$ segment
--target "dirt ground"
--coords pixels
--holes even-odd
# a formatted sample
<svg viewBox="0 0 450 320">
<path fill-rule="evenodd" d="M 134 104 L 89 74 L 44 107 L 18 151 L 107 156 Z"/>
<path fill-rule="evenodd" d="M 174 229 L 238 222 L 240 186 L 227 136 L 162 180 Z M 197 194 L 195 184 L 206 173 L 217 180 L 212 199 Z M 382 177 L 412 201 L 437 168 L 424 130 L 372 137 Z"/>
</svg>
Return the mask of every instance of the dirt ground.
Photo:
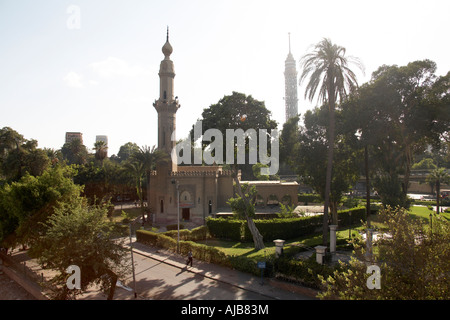
<svg viewBox="0 0 450 320">
<path fill-rule="evenodd" d="M 23 288 L 13 280 L 4 273 L 0 275 L 0 300 L 37 300 Z"/>
</svg>

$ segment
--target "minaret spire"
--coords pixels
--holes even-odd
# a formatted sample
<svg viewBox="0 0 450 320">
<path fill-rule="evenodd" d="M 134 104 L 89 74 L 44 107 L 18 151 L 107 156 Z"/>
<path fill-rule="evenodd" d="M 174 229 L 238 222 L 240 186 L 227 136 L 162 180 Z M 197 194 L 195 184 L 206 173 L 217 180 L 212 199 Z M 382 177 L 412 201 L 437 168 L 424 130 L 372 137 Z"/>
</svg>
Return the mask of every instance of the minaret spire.
<svg viewBox="0 0 450 320">
<path fill-rule="evenodd" d="M 295 60 L 291 52 L 290 32 L 288 33 L 289 47 L 289 53 L 285 61 L 285 73 L 284 71 L 285 79 L 285 104 L 286 122 L 290 118 L 297 116 L 298 112 L 297 86 L 297 73 Z"/>
<path fill-rule="evenodd" d="M 169 39 L 169 26 L 167 26 L 167 35 L 166 40 L 168 43 Z"/>
<path fill-rule="evenodd" d="M 289 53 L 291 53 L 291 49 L 290 36 L 290 32 L 288 33 L 289 45 Z"/>
</svg>

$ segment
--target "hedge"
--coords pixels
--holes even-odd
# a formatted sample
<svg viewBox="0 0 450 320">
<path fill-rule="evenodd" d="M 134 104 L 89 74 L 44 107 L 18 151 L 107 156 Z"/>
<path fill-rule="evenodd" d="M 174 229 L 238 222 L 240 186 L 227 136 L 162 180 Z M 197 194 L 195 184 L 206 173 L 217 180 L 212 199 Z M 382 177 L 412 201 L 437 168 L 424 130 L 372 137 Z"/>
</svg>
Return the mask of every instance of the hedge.
<svg viewBox="0 0 450 320">
<path fill-rule="evenodd" d="M 257 228 L 265 241 L 272 241 L 276 239 L 291 239 L 306 235 L 313 234 L 318 227 L 319 229 L 323 222 L 323 215 L 316 215 L 316 216 L 293 218 L 256 219 L 253 219 Z M 247 224 L 246 220 L 218 218 L 208 218 L 206 223 L 209 233 L 214 237 L 225 240 L 251 242 L 252 236 Z M 366 219 L 366 211 L 364 207 L 357 207 L 351 209 L 338 211 L 338 216 L 339 226 L 343 227 L 356 224 Z"/>
<path fill-rule="evenodd" d="M 319 194 L 298 194 L 298 202 L 301 202 L 306 204 L 309 203 L 319 203 L 323 202 Z"/>
<path fill-rule="evenodd" d="M 231 266 L 230 262 L 225 254 L 217 248 L 189 241 L 180 240 L 180 253 L 186 256 L 189 251 L 192 251 L 193 256 L 197 259 L 208 262 L 227 266 Z M 177 246 L 177 240 L 163 233 L 157 233 L 145 230 L 136 230 L 136 236 L 137 242 L 144 244 L 169 250 L 169 251 L 176 252 Z"/>
</svg>

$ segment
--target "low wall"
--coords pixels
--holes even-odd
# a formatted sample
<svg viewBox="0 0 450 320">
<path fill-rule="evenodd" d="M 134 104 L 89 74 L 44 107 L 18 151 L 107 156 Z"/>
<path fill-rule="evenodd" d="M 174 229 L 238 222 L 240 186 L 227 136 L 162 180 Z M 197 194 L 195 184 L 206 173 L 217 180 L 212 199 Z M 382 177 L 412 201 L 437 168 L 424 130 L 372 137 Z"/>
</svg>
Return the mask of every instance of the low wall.
<svg viewBox="0 0 450 320">
<path fill-rule="evenodd" d="M 9 257 L 3 253 L 0 253 L 0 257 L 3 261 L 3 266 L 2 271 L 21 286 L 38 300 L 50 300 L 42 291 L 41 287 L 35 282 L 27 277 L 22 273 L 16 271 L 14 267 L 16 263 Z"/>
</svg>

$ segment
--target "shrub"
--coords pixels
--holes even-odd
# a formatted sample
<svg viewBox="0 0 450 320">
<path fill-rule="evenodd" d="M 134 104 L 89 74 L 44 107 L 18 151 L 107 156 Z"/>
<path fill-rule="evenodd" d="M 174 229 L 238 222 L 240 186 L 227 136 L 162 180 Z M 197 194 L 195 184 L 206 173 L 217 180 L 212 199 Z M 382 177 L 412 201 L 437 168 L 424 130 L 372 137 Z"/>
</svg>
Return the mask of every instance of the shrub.
<svg viewBox="0 0 450 320">
<path fill-rule="evenodd" d="M 242 235 L 241 229 L 243 220 L 232 219 L 218 218 L 208 218 L 206 221 L 207 228 L 211 236 L 221 239 L 231 240 L 236 241 L 241 241 L 241 233 Z"/>
<path fill-rule="evenodd" d="M 341 227 L 352 225 L 360 223 L 361 220 L 365 221 L 366 219 L 366 208 L 364 207 L 355 207 L 357 208 L 353 208 L 345 210 L 338 211 L 338 215 L 339 225 Z"/>
<path fill-rule="evenodd" d="M 167 225 L 166 227 L 167 231 L 176 230 L 178 230 L 178 224 L 170 224 L 172 225 Z M 180 230 L 183 229 L 184 229 L 184 225 L 182 224 L 180 224 Z"/>
<path fill-rule="evenodd" d="M 306 204 L 311 203 L 321 203 L 322 201 L 321 197 L 317 194 L 298 194 L 298 202 L 302 202 Z"/>
<path fill-rule="evenodd" d="M 276 276 L 283 279 L 293 281 L 312 288 L 320 289 L 321 285 L 321 281 L 318 275 L 322 276 L 326 279 L 333 274 L 334 268 L 326 265 L 322 265 L 318 264 L 315 260 L 315 254 L 312 257 L 306 260 L 296 260 L 282 257 L 275 260 L 274 267 L 274 271 Z"/>
<path fill-rule="evenodd" d="M 180 253 L 186 255 L 190 251 L 192 251 L 194 258 L 207 262 L 230 266 L 230 263 L 227 256 L 223 252 L 216 248 L 196 243 L 192 241 L 180 241 Z M 137 230 L 136 235 L 137 241 L 144 244 L 169 250 L 175 252 L 177 248 L 177 241 L 168 235 L 144 230 Z"/>
</svg>

